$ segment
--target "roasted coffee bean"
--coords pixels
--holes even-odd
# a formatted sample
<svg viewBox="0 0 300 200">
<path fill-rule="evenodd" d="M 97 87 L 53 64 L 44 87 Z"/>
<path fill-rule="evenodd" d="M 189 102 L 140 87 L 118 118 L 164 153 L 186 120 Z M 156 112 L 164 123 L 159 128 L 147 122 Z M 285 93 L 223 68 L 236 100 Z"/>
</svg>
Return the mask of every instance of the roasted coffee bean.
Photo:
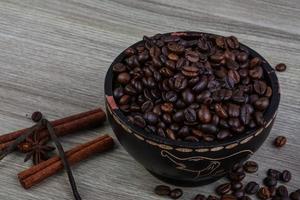
<svg viewBox="0 0 300 200">
<path fill-rule="evenodd" d="M 240 118 L 244 125 L 248 125 L 250 122 L 252 113 L 254 112 L 254 108 L 249 104 L 246 104 L 242 106 L 241 109 Z"/>
<path fill-rule="evenodd" d="M 228 73 L 228 77 L 232 79 L 234 82 L 236 84 L 240 82 L 240 77 L 239 73 L 235 70 L 229 70 Z"/>
<path fill-rule="evenodd" d="M 282 136 L 277 136 L 279 137 L 276 137 L 274 141 L 274 145 L 277 147 L 282 147 L 286 144 L 287 140 L 286 137 Z"/>
<path fill-rule="evenodd" d="M 271 196 L 271 194 L 268 188 L 269 187 L 261 187 L 258 192 L 257 195 L 260 199 L 265 200 L 269 199 Z"/>
<path fill-rule="evenodd" d="M 174 116 L 172 117 L 175 122 L 183 122 L 185 118 L 184 112 L 182 111 L 178 111 L 172 115 Z"/>
<path fill-rule="evenodd" d="M 225 130 L 220 130 L 217 135 L 217 139 L 219 140 L 223 140 L 229 137 L 230 136 L 230 132 L 228 130 L 224 129 Z"/>
<path fill-rule="evenodd" d="M 117 63 L 113 65 L 113 71 L 117 73 L 121 73 L 126 71 L 126 66 L 124 64 L 120 63 Z"/>
<path fill-rule="evenodd" d="M 118 100 L 119 99 L 124 95 L 124 89 L 122 87 L 118 87 L 114 89 L 113 94 L 114 98 Z"/>
<path fill-rule="evenodd" d="M 280 171 L 272 169 L 269 169 L 267 172 L 267 174 L 268 176 L 276 178 L 278 181 L 280 179 L 281 173 Z"/>
<path fill-rule="evenodd" d="M 229 104 L 228 107 L 228 115 L 231 117 L 239 117 L 240 113 L 240 106 L 235 104 Z"/>
<path fill-rule="evenodd" d="M 286 65 L 284 63 L 281 63 L 277 64 L 275 68 L 277 70 L 275 71 L 282 72 L 286 70 Z"/>
<path fill-rule="evenodd" d="M 265 93 L 265 96 L 269 98 L 272 96 L 272 88 L 268 86 Z"/>
<path fill-rule="evenodd" d="M 182 74 L 186 76 L 187 77 L 194 77 L 198 76 L 199 70 L 199 68 L 191 66 L 186 66 L 182 67 Z"/>
<path fill-rule="evenodd" d="M 256 67 L 257 66 L 261 64 L 261 59 L 258 57 L 253 57 L 255 58 L 251 59 L 250 64 L 250 68 Z"/>
<path fill-rule="evenodd" d="M 156 186 L 154 190 L 155 194 L 162 196 L 168 196 L 170 194 L 171 190 L 169 186 L 163 185 L 160 185 Z"/>
<path fill-rule="evenodd" d="M 216 188 L 216 193 L 219 195 L 223 195 L 229 193 L 231 189 L 231 184 L 229 183 L 225 183 L 220 185 Z"/>
<path fill-rule="evenodd" d="M 298 192 L 292 192 L 290 195 L 290 199 L 293 200 L 300 200 L 300 193 Z"/>
<path fill-rule="evenodd" d="M 31 116 L 31 120 L 34 122 L 39 122 L 43 117 L 42 113 L 38 111 L 34 111 L 36 112 L 33 112 Z"/>
<path fill-rule="evenodd" d="M 191 130 L 192 135 L 196 136 L 198 138 L 202 138 L 204 134 L 203 131 L 202 131 L 198 129 L 195 129 L 195 128 Z"/>
<path fill-rule="evenodd" d="M 182 92 L 182 97 L 183 101 L 187 104 L 192 104 L 194 101 L 195 97 L 193 93 L 192 94 L 191 90 L 187 89 Z"/>
<path fill-rule="evenodd" d="M 230 172 L 229 175 L 229 179 L 233 181 L 241 181 L 245 178 L 246 174 L 243 172 Z"/>
<path fill-rule="evenodd" d="M 177 132 L 179 136 L 183 137 L 187 137 L 189 135 L 189 131 L 190 131 L 188 127 L 187 126 L 183 126 L 177 131 L 179 132 Z"/>
<path fill-rule="evenodd" d="M 185 120 L 188 122 L 195 122 L 197 118 L 197 115 L 195 110 L 189 107 L 190 108 L 185 109 L 184 112 Z"/>
<path fill-rule="evenodd" d="M 203 136 L 203 140 L 207 142 L 211 142 L 215 140 L 215 136 L 211 134 L 204 134 Z"/>
<path fill-rule="evenodd" d="M 143 113 L 148 112 L 152 110 L 154 105 L 152 101 L 148 100 L 149 101 L 144 102 L 141 107 L 142 112 L 145 112 Z M 157 114 L 156 112 L 155 114 Z"/>
<path fill-rule="evenodd" d="M 228 117 L 228 115 L 226 111 L 222 106 L 221 104 L 215 104 L 215 111 L 220 118 L 224 118 L 223 119 Z"/>
<path fill-rule="evenodd" d="M 253 87 L 256 93 L 260 95 L 266 94 L 265 93 L 267 88 L 267 84 L 263 81 L 262 81 L 258 80 L 260 81 L 255 81 L 253 85 Z"/>
<path fill-rule="evenodd" d="M 289 182 L 291 180 L 292 176 L 291 172 L 287 171 L 289 170 L 284 170 L 281 174 L 281 179 L 280 180 L 284 182 Z"/>
<path fill-rule="evenodd" d="M 236 198 L 233 194 L 226 194 L 221 196 L 221 200 L 237 200 L 237 196 Z"/>
<path fill-rule="evenodd" d="M 175 132 L 170 129 L 166 129 L 166 133 L 167 137 L 173 140 L 177 139 L 176 138 L 175 134 L 173 133 Z"/>
<path fill-rule="evenodd" d="M 263 182 L 264 184 L 269 187 L 272 187 L 277 185 L 277 181 L 276 178 L 269 176 L 267 177 L 263 180 Z"/>
<path fill-rule="evenodd" d="M 133 115 L 133 122 L 132 123 L 137 126 L 141 128 L 144 128 L 146 126 L 146 122 L 143 117 L 139 115 L 135 115 L 134 117 Z"/>
<path fill-rule="evenodd" d="M 158 128 L 157 130 L 157 134 L 160 136 L 165 138 L 166 136 L 166 134 L 163 128 Z"/>
<path fill-rule="evenodd" d="M 193 142 L 199 142 L 199 139 L 197 137 L 193 136 L 188 136 L 184 138 L 184 141 Z"/>
<path fill-rule="evenodd" d="M 219 200 L 219 198 L 218 197 L 213 195 L 209 195 L 207 198 L 207 200 Z"/>
<path fill-rule="evenodd" d="M 158 115 L 154 114 L 156 113 L 150 112 L 148 112 L 144 114 L 144 118 L 148 124 L 153 125 L 157 124 L 157 123 L 159 119 Z"/>
<path fill-rule="evenodd" d="M 239 190 L 243 188 L 243 186 L 242 182 L 236 181 L 232 181 L 231 184 L 231 189 L 234 191 Z"/>
<path fill-rule="evenodd" d="M 125 95 L 121 97 L 119 101 L 120 106 L 121 105 L 124 105 L 129 103 L 131 98 L 129 95 Z"/>
<path fill-rule="evenodd" d="M 259 188 L 260 188 L 258 183 L 254 182 L 249 182 L 245 187 L 245 192 L 248 194 L 252 194 L 250 195 L 255 194 L 258 192 Z"/>
<path fill-rule="evenodd" d="M 169 193 L 170 198 L 174 199 L 178 199 L 179 198 L 183 195 L 183 191 L 181 189 L 177 188 L 172 190 L 171 189 L 170 195 Z"/>
<path fill-rule="evenodd" d="M 263 116 L 264 115 L 260 112 L 255 112 L 254 117 L 256 123 L 258 123 L 256 124 L 260 126 L 264 125 L 264 121 L 265 123 Z"/>
<path fill-rule="evenodd" d="M 201 194 L 197 194 L 194 198 L 193 200 L 207 200 L 206 196 Z"/>
<path fill-rule="evenodd" d="M 249 70 L 249 76 L 254 79 L 260 79 L 263 75 L 263 69 L 259 66 L 257 67 L 256 67 L 251 70 Z"/>
<path fill-rule="evenodd" d="M 240 199 L 245 196 L 245 194 L 244 190 L 240 189 L 241 190 L 237 190 L 233 192 L 234 196 L 239 199 Z"/>
<path fill-rule="evenodd" d="M 170 113 L 173 111 L 173 104 L 171 103 L 163 103 L 163 105 L 162 103 L 160 107 L 163 112 Z"/>
<path fill-rule="evenodd" d="M 197 84 L 196 83 L 192 89 L 194 92 L 198 93 L 202 91 L 206 88 L 208 81 L 206 77 L 204 78 L 202 78 Z"/>
<path fill-rule="evenodd" d="M 288 197 L 288 191 L 286 187 L 282 185 L 278 187 L 277 187 L 276 191 L 276 195 L 282 197 Z"/>
<path fill-rule="evenodd" d="M 253 173 L 257 172 L 258 168 L 258 164 L 256 162 L 252 161 L 247 161 L 244 165 L 244 170 L 248 173 Z"/>
<path fill-rule="evenodd" d="M 203 105 L 202 105 L 200 109 L 199 109 L 197 114 L 199 119 L 201 123 L 205 123 L 206 124 L 211 122 L 212 118 L 212 116 L 208 107 L 209 106 Z"/>
<path fill-rule="evenodd" d="M 185 58 L 189 61 L 195 63 L 193 62 L 198 62 L 199 60 L 199 53 L 195 51 L 193 51 L 187 50 L 185 53 Z"/>
<path fill-rule="evenodd" d="M 276 187 L 275 186 L 271 186 L 269 187 L 268 188 L 270 192 L 271 196 L 272 197 L 276 196 Z"/>
<path fill-rule="evenodd" d="M 229 47 L 232 49 L 236 49 L 239 48 L 239 43 L 236 37 L 235 36 L 231 36 L 229 37 L 228 37 L 225 39 L 228 46 Z"/>
<path fill-rule="evenodd" d="M 210 134 L 214 134 L 218 132 L 218 128 L 213 124 L 202 124 L 200 127 L 203 132 L 206 133 Z"/>
<path fill-rule="evenodd" d="M 130 82 L 130 77 L 129 73 L 125 72 L 120 73 L 117 77 L 117 81 L 122 84 L 126 84 Z"/>
<path fill-rule="evenodd" d="M 167 124 L 171 124 L 172 122 L 172 118 L 170 114 L 168 113 L 164 113 L 162 116 L 162 120 Z"/>
</svg>

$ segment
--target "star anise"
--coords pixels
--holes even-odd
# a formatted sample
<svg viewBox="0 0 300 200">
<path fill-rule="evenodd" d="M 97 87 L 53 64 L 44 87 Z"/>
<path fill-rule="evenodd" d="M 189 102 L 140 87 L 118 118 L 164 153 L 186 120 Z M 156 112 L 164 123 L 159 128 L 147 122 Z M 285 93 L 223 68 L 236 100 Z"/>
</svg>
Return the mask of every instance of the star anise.
<svg viewBox="0 0 300 200">
<path fill-rule="evenodd" d="M 24 162 L 27 162 L 31 157 L 34 165 L 39 164 L 39 163 L 48 159 L 49 159 L 49 153 L 55 149 L 55 148 L 47 144 L 49 140 L 48 138 L 40 138 L 38 133 L 36 132 L 34 132 L 32 136 L 26 138 L 26 140 L 18 145 L 19 150 L 24 153 L 27 153 L 25 157 Z"/>
</svg>

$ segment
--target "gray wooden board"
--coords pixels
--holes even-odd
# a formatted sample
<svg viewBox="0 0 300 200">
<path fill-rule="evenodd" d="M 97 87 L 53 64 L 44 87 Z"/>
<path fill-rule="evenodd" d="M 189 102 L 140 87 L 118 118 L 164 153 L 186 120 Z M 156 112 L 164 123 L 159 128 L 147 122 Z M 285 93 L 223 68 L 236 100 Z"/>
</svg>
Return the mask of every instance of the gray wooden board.
<svg viewBox="0 0 300 200">
<path fill-rule="evenodd" d="M 1 134 L 29 126 L 32 124 L 25 116 L 35 110 L 44 111 L 49 119 L 55 119 L 104 105 L 103 83 L 106 71 L 113 59 L 125 48 L 140 39 L 145 35 L 182 30 L 203 31 L 226 35 L 236 35 L 241 41 L 257 50 L 273 65 L 283 61 L 288 67 L 287 72 L 277 74 L 281 84 L 282 98 L 277 119 L 270 136 L 253 158 L 260 163 L 260 171 L 247 177 L 247 181 L 254 180 L 261 182 L 267 168 L 273 167 L 281 170 L 288 169 L 293 173 L 293 179 L 288 185 L 291 191 L 300 187 L 300 138 L 299 134 L 300 102 L 300 0 L 294 0 L 209 0 L 205 1 L 195 0 L 149 0 L 145 1 L 133 0 L 0 0 L 0 130 Z M 73 167 L 82 199 L 96 200 L 127 199 L 163 199 L 152 194 L 153 187 L 161 182 L 149 174 L 141 165 L 134 161 L 119 144 L 114 151 L 93 157 Z M 60 173 L 27 191 L 20 186 L 16 177 L 17 173 L 29 167 L 30 163 L 23 163 L 21 154 L 12 154 L 0 163 L 0 199 L 10 200 L 21 199 L 28 200 L 47 199 L 73 199 L 66 174 Z M 114 135 L 107 121 L 104 126 L 96 130 L 84 131 L 71 137 L 61 138 L 66 150 L 81 142 L 90 140 L 98 135 L 106 133 Z M 221 180 L 216 183 L 202 187 L 184 188 L 184 199 L 191 199 L 196 193 L 211 194 L 216 185 L 226 180 Z M 276 136 L 282 134 L 288 136 L 288 143 L 284 148 L 279 150 L 272 147 L 271 143 Z"/>
</svg>

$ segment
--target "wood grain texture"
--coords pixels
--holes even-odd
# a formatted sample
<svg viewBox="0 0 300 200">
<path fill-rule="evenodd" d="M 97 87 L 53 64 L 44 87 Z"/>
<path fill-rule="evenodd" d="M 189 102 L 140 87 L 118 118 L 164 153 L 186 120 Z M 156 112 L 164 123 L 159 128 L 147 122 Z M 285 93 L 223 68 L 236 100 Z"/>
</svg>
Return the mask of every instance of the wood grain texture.
<svg viewBox="0 0 300 200">
<path fill-rule="evenodd" d="M 300 0 L 209 0 L 205 1 L 195 0 L 148 0 L 142 1 L 134 0 L 0 0 L 0 134 L 32 125 L 25 115 L 35 110 L 44 111 L 49 119 L 55 119 L 104 105 L 103 83 L 106 71 L 113 59 L 124 49 L 131 44 L 141 39 L 143 35 L 152 35 L 156 33 L 183 30 L 203 31 L 226 35 L 235 35 L 244 43 L 257 50 L 273 65 L 283 61 L 288 67 L 286 72 L 278 74 L 281 85 L 282 97 L 278 116 L 270 136 L 253 158 L 260 163 L 259 173 L 247 176 L 247 181 L 254 180 L 261 182 L 267 168 L 288 169 L 293 172 L 293 179 L 288 185 L 291 191 L 300 187 L 300 82 Z M 119 144 L 116 150 L 90 159 L 77 165 L 73 169 L 83 199 L 97 200 L 163 199 L 152 194 L 153 187 L 161 182 L 153 177 L 140 165 L 132 159 Z M 12 200 L 21 199 L 28 200 L 73 199 L 66 174 L 61 173 L 50 178 L 41 184 L 27 191 L 20 187 L 15 174 L 29 167 L 29 163 L 23 163 L 21 154 L 12 154 L 0 163 L 0 199 Z M 82 141 L 88 141 L 100 134 L 107 133 L 114 135 L 107 122 L 102 128 L 82 132 L 73 137 L 66 137 L 62 139 L 64 147 L 68 149 Z M 210 185 L 196 188 L 184 188 L 185 194 L 182 199 L 190 199 L 197 193 L 209 194 L 213 192 L 214 187 L 226 179 Z M 287 135 L 288 143 L 284 148 L 279 150 L 272 147 L 271 143 L 276 136 L 282 134 Z"/>
</svg>

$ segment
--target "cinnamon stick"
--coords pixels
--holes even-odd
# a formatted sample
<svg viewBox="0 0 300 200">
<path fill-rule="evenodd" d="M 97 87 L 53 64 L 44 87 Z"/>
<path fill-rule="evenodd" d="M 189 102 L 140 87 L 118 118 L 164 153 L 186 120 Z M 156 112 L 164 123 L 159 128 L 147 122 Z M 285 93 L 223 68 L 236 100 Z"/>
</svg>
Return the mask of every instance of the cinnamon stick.
<svg viewBox="0 0 300 200">
<path fill-rule="evenodd" d="M 18 178 L 22 186 L 26 189 L 28 189 L 54 174 L 63 169 L 63 165 L 59 157 L 55 155 L 55 157 L 43 162 L 24 171 L 18 174 Z M 110 149 L 114 146 L 114 142 L 112 138 L 108 135 L 104 135 L 84 144 L 82 144 L 66 152 L 67 159 L 71 165 L 72 165 L 96 153 L 102 152 Z"/>
<path fill-rule="evenodd" d="M 81 113 L 64 118 L 50 122 L 53 126 L 58 137 L 75 132 L 76 131 L 96 126 L 106 120 L 106 116 L 104 111 L 100 108 L 98 108 L 87 112 Z M 0 150 L 2 150 L 6 148 L 17 138 L 23 134 L 25 134 L 28 129 L 28 128 L 6 134 L 0 136 Z M 42 137 L 49 137 L 48 131 L 46 129 L 43 129 L 39 130 Z"/>
</svg>

